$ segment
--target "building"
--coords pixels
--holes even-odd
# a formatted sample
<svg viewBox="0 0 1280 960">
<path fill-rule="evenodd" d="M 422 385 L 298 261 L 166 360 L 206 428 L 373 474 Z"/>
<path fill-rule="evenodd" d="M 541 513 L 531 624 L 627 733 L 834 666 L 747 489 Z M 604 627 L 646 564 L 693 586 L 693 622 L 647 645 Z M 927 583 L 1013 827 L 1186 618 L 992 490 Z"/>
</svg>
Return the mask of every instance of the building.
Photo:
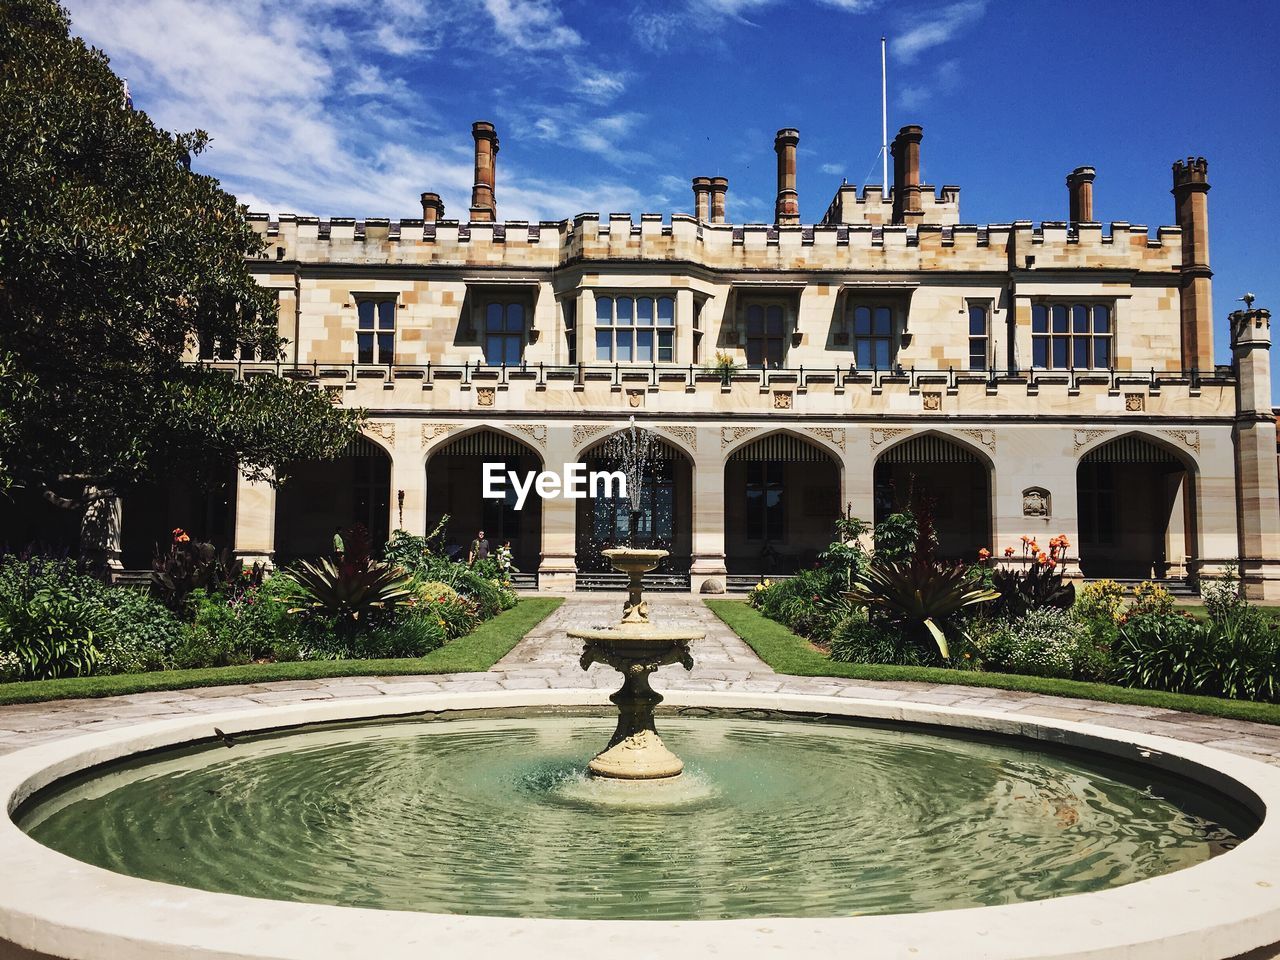
<svg viewBox="0 0 1280 960">
<path fill-rule="evenodd" d="M 337 462 L 296 465 L 282 489 L 234 480 L 234 507 L 220 521 L 242 557 L 272 561 L 324 551 L 336 523 L 365 522 L 378 538 L 397 527 L 422 534 L 447 513 L 451 539 L 466 544 L 479 526 L 514 545 L 517 565 L 550 591 L 603 582 L 600 549 L 619 538 L 631 519 L 617 500 L 534 500 L 523 510 L 481 496 L 481 463 L 500 459 L 513 470 L 610 465 L 612 437 L 634 420 L 655 437 L 637 537 L 670 548 L 667 574 L 696 591 L 717 592 L 812 563 L 842 510 L 873 520 L 914 497 L 932 500 L 943 554 L 967 559 L 1033 538 L 1067 534 L 1084 576 L 1198 581 L 1238 557 L 1251 595 L 1280 599 L 1280 519 L 1269 367 L 1269 313 L 1253 309 L 1232 313 L 1232 362 L 1214 364 L 1205 159 L 1173 163 L 1175 225 L 1156 228 L 1095 219 L 1090 166 L 1069 173 L 1062 222 L 969 225 L 960 220 L 960 188 L 920 183 L 921 127 L 904 126 L 893 141 L 893 189 L 840 187 L 820 224 L 799 223 L 795 129 L 776 133 L 777 199 L 773 224 L 733 223 L 725 177 L 693 178 L 693 215 L 580 213 L 571 220 L 531 223 L 498 219 L 497 136 L 492 123 L 474 123 L 475 185 L 465 220 L 449 220 L 437 194 L 422 194 L 422 219 L 388 220 L 250 215 L 269 245 L 249 266 L 261 283 L 278 291 L 287 358 L 267 364 L 204 344 L 203 357 L 240 374 L 304 377 L 338 402 L 371 410 L 369 434 Z"/>
</svg>

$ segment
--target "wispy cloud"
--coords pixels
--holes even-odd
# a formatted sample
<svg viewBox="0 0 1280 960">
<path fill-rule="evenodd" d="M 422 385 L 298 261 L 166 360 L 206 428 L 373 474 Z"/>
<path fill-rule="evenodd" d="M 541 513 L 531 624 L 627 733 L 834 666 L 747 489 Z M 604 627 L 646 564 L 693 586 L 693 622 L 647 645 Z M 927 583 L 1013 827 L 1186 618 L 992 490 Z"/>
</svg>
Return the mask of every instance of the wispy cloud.
<svg viewBox="0 0 1280 960">
<path fill-rule="evenodd" d="M 583 40 L 579 33 L 564 23 L 560 10 L 549 0 L 484 0 L 484 6 L 492 20 L 499 35 L 517 48 L 528 51 L 543 50 L 561 50 L 582 45 Z"/>
<path fill-rule="evenodd" d="M 819 4 L 852 13 L 863 13 L 879 7 L 880 0 L 816 0 Z"/>
<path fill-rule="evenodd" d="M 820 166 L 821 172 L 834 176 L 843 175 L 846 169 L 845 165 L 836 163 L 825 163 Z"/>
<path fill-rule="evenodd" d="M 988 0 L 962 0 L 939 9 L 925 12 L 900 33 L 890 38 L 889 49 L 897 60 L 904 63 L 912 63 L 925 51 L 949 42 L 966 27 L 979 20 L 985 13 Z"/>
<path fill-rule="evenodd" d="M 721 22 L 729 20 L 755 27 L 751 15 L 795 0 L 681 0 L 662 10 L 653 10 L 641 5 L 633 8 L 629 21 L 633 35 L 641 45 L 653 51 L 664 52 L 679 44 L 695 44 L 727 49 L 727 43 L 710 30 Z M 863 13 L 878 7 L 882 0 L 813 0 L 816 4 L 850 13 Z"/>
<path fill-rule="evenodd" d="M 950 59 L 942 62 L 924 74 L 920 80 L 902 87 L 896 98 L 898 105 L 907 109 L 917 109 L 925 105 L 936 96 L 951 94 L 960 88 L 962 80 L 960 60 Z"/>
</svg>

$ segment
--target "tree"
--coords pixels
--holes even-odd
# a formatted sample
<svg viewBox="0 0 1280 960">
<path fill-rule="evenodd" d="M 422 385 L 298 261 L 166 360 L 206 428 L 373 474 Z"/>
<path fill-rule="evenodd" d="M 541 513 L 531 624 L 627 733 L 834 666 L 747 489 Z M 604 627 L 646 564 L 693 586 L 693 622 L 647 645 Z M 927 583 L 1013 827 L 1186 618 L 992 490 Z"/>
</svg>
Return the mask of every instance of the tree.
<svg viewBox="0 0 1280 960">
<path fill-rule="evenodd" d="M 358 432 L 364 413 L 332 407 L 323 391 L 275 375 L 242 380 L 185 361 L 200 340 L 253 345 L 259 356 L 279 356 L 276 297 L 250 277 L 245 258 L 261 254 L 263 240 L 249 227 L 243 207 L 214 178 L 191 172 L 190 163 L 210 142 L 203 131 L 174 135 L 158 129 L 145 113 L 133 109 L 105 54 L 71 36 L 67 12 L 52 0 L 8 0 L 0 6 L 0 342 L 0 489 L 10 485 L 38 490 L 51 502 L 94 515 L 94 505 L 140 483 L 179 471 L 196 474 L 234 460 L 255 479 L 270 479 L 276 467 L 291 460 L 335 456 Z"/>
</svg>

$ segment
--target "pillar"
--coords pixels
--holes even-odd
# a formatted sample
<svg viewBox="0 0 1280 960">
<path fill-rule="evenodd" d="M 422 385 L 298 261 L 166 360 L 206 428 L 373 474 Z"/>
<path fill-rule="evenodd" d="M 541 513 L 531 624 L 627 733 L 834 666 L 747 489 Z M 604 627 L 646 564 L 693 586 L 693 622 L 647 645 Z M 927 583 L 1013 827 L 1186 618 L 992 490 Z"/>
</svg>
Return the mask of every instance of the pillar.
<svg viewBox="0 0 1280 960">
<path fill-rule="evenodd" d="M 727 571 L 725 561 L 725 491 L 724 486 L 725 462 L 722 453 L 721 431 L 719 427 L 698 427 L 696 434 L 698 451 L 692 465 L 693 499 L 692 536 L 692 561 L 690 569 L 690 586 L 694 593 L 721 593 L 725 591 Z"/>
<path fill-rule="evenodd" d="M 1182 263 L 1180 269 L 1180 296 L 1182 363 L 1183 369 L 1212 372 L 1214 365 L 1213 352 L 1211 284 L 1212 272 L 1209 266 L 1207 208 L 1207 163 L 1203 157 L 1173 163 L 1173 172 L 1176 222 L 1182 231 Z"/>
<path fill-rule="evenodd" d="M 267 481 L 252 481 L 240 469 L 237 473 L 234 548 L 234 555 L 249 564 L 260 563 L 269 566 L 273 564 L 275 547 L 276 489 Z"/>
<path fill-rule="evenodd" d="M 1277 433 L 1275 416 L 1271 408 L 1271 383 L 1269 353 L 1271 344 L 1269 312 L 1263 308 L 1232 312 L 1230 317 L 1233 358 L 1237 375 L 1237 409 L 1234 432 L 1237 495 L 1236 499 L 1241 581 L 1247 598 L 1269 601 L 1280 600 L 1280 479 L 1277 475 Z"/>
<path fill-rule="evenodd" d="M 427 509 L 426 466 L 421 449 L 421 428 L 415 424 L 412 431 L 403 423 L 391 452 L 390 531 L 401 530 L 415 536 L 423 536 L 427 533 L 426 526 Z"/>
<path fill-rule="evenodd" d="M 542 549 L 539 570 L 539 590 L 546 592 L 573 592 L 576 582 L 576 516 L 579 500 L 558 497 L 544 499 L 542 503 Z M 544 468 L 558 471 L 577 459 L 570 426 L 548 425 Z"/>
</svg>

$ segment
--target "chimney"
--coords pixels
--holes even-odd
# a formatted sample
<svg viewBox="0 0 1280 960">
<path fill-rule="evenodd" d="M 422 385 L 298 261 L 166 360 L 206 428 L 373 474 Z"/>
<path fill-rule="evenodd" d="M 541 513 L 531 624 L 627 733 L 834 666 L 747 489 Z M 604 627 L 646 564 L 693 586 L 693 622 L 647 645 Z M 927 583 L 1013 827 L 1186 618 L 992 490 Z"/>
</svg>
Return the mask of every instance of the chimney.
<svg viewBox="0 0 1280 960">
<path fill-rule="evenodd" d="M 726 223 L 726 196 L 728 185 L 727 177 L 714 177 L 710 179 L 711 193 L 711 223 Z"/>
<path fill-rule="evenodd" d="M 478 121 L 472 124 L 472 131 L 475 144 L 475 170 L 470 215 L 471 221 L 492 221 L 496 219 L 495 187 L 496 175 L 496 159 L 499 149 L 499 141 L 492 123 L 485 121 Z"/>
<path fill-rule="evenodd" d="M 1065 179 L 1069 192 L 1069 221 L 1073 224 L 1095 222 L 1093 212 L 1093 185 L 1096 175 L 1095 167 L 1081 166 L 1074 169 Z"/>
<path fill-rule="evenodd" d="M 444 218 L 444 206 L 439 195 L 432 192 L 425 192 L 421 194 L 422 218 L 424 222 L 435 222 Z"/>
<path fill-rule="evenodd" d="M 710 207 L 712 187 L 711 177 L 695 177 L 692 181 L 695 203 L 695 216 L 698 221 L 703 222 L 710 220 Z"/>
<path fill-rule="evenodd" d="M 894 165 L 894 177 L 892 223 L 897 224 L 907 223 L 908 218 L 917 224 L 923 216 L 920 194 L 920 145 L 923 134 L 922 127 L 918 125 L 907 125 L 900 129 L 891 146 Z"/>
<path fill-rule="evenodd" d="M 1180 294 L 1182 361 L 1183 369 L 1211 372 L 1213 368 L 1211 281 L 1212 274 L 1209 265 L 1207 209 L 1207 161 L 1202 157 L 1173 163 L 1173 174 L 1176 222 L 1182 231 L 1182 262 L 1180 270 Z"/>
<path fill-rule="evenodd" d="M 775 151 L 777 155 L 777 195 L 775 205 L 775 223 L 781 225 L 785 224 L 794 225 L 800 222 L 798 195 L 796 188 L 796 149 L 799 138 L 798 130 L 791 128 L 785 128 L 777 131 L 775 138 Z"/>
</svg>

